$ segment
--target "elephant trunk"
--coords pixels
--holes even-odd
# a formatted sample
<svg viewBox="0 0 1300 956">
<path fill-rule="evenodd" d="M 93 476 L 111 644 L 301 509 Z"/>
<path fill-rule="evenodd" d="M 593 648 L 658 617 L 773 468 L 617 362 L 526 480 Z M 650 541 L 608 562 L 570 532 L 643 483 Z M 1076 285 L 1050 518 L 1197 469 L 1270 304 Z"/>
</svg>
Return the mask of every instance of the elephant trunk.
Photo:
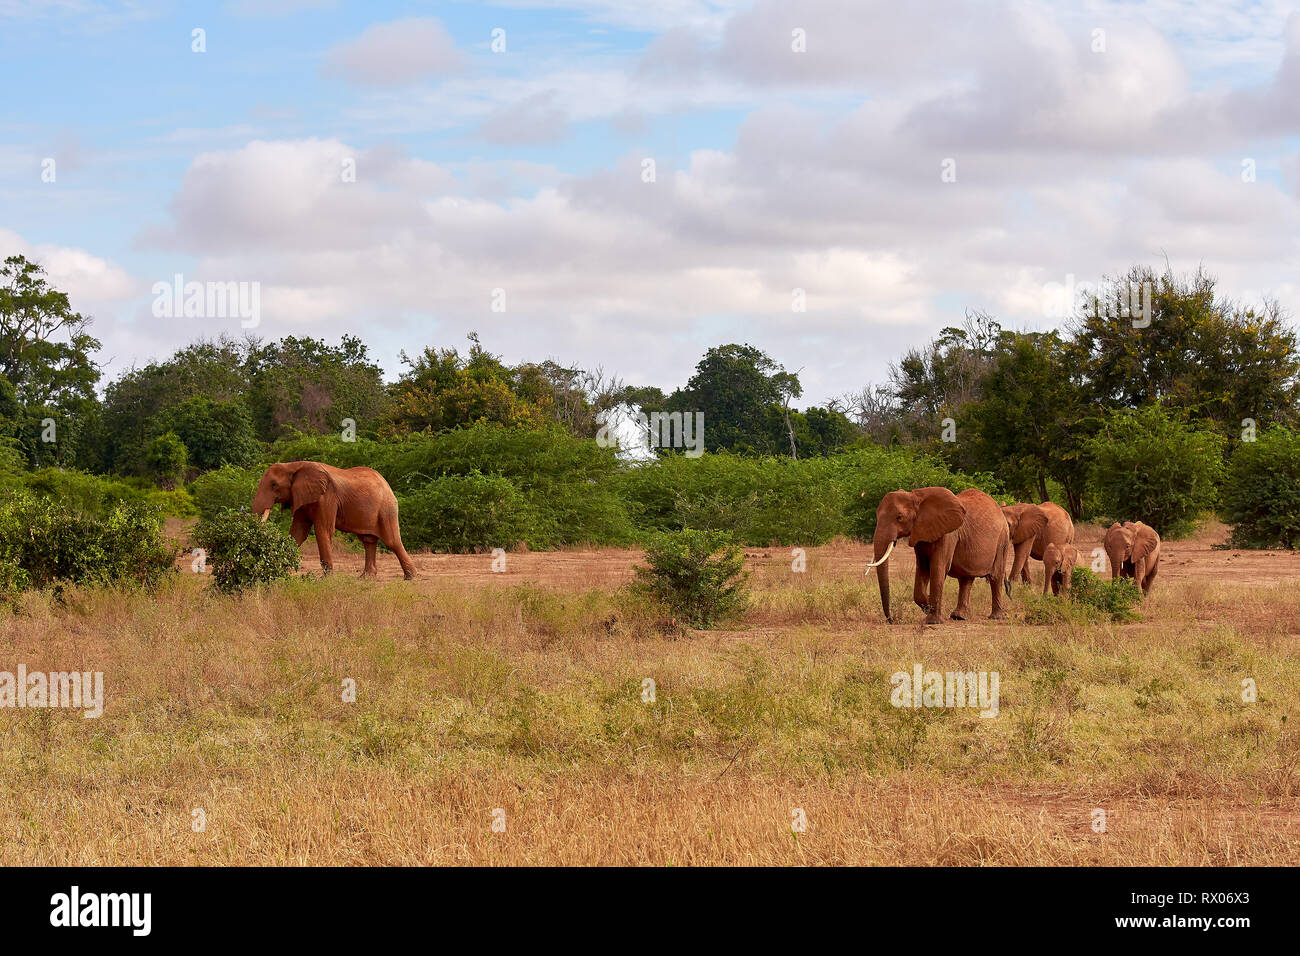
<svg viewBox="0 0 1300 956">
<path fill-rule="evenodd" d="M 889 557 L 896 543 L 896 539 L 887 530 L 878 528 L 873 539 L 873 547 L 875 559 L 869 566 L 876 569 L 884 616 L 886 620 L 892 622 L 890 600 Z"/>
</svg>

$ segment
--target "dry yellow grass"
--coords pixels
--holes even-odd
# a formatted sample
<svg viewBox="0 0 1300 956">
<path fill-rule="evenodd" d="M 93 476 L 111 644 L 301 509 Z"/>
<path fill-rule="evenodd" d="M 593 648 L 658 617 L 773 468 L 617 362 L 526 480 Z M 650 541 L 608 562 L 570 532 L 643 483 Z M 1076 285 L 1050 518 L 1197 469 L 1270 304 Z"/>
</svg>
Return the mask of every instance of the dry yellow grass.
<svg viewBox="0 0 1300 956">
<path fill-rule="evenodd" d="M 1156 589 L 1136 624 L 1034 626 L 978 621 L 935 628 L 883 624 L 871 581 L 819 573 L 819 554 L 810 549 L 808 574 L 756 573 L 753 605 L 734 630 L 684 634 L 619 590 L 560 591 L 531 585 L 303 579 L 264 595 L 214 599 L 188 574 L 154 596 L 78 591 L 61 606 L 38 594 L 0 621 L 0 668 L 104 671 L 107 709 L 99 720 L 49 710 L 0 711 L 0 864 L 1280 864 L 1300 862 L 1299 595 L 1287 584 L 1237 586 L 1178 580 Z M 984 720 L 971 711 L 892 708 L 888 675 L 917 663 L 929 670 L 997 670 L 1001 676 L 1000 716 Z M 1256 703 L 1240 699 L 1245 677 L 1260 688 Z M 356 681 L 357 702 L 343 701 L 343 680 Z M 644 679 L 655 680 L 655 703 L 641 700 Z M 1105 833 L 1091 828 L 1096 809 L 1107 811 Z M 796 809 L 807 818 L 805 832 L 791 832 Z M 206 816 L 202 833 L 191 829 L 195 809 Z M 987 614 L 986 589 L 974 609 Z"/>
</svg>

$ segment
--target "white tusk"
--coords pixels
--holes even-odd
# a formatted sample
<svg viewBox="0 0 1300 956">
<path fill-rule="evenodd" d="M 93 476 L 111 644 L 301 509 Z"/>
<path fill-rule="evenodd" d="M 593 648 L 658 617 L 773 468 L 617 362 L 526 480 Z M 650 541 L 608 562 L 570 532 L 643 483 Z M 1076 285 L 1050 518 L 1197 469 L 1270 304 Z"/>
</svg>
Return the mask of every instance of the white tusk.
<svg viewBox="0 0 1300 956">
<path fill-rule="evenodd" d="M 884 554 L 881 558 L 868 564 L 867 567 L 868 570 L 881 564 L 888 559 L 897 541 L 892 541 Z"/>
<path fill-rule="evenodd" d="M 261 516 L 261 520 L 264 524 L 267 521 L 271 512 L 271 509 L 266 509 Z"/>
</svg>

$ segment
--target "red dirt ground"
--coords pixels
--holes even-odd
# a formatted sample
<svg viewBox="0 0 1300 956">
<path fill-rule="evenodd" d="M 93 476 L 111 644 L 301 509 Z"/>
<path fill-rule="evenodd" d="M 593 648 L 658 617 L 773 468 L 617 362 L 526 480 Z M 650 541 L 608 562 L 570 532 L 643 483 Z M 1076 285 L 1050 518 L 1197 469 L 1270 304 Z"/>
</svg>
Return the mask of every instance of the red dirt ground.
<svg viewBox="0 0 1300 956">
<path fill-rule="evenodd" d="M 501 585 L 529 583 L 566 590 L 615 587 L 633 578 L 632 567 L 641 561 L 640 550 L 604 548 L 533 552 L 510 552 L 505 555 L 505 571 L 494 572 L 492 554 L 411 554 L 420 580 L 426 585 L 449 580 Z M 1300 552 L 1223 549 L 1229 529 L 1213 522 L 1192 538 L 1164 543 L 1158 580 L 1223 579 L 1236 583 L 1268 583 L 1300 579 Z M 871 545 L 846 542 L 806 548 L 808 571 L 819 576 L 862 577 L 871 558 Z M 756 572 L 786 570 L 793 559 L 791 547 L 747 548 L 748 565 Z M 1091 525 L 1078 525 L 1075 541 L 1082 563 L 1091 563 L 1093 548 L 1100 548 L 1104 529 Z M 914 564 L 911 549 L 901 542 L 891 559 L 894 581 L 910 582 Z M 335 571 L 342 574 L 360 574 L 364 565 L 363 553 L 340 552 L 336 538 Z M 381 551 L 378 557 L 379 580 L 401 580 L 401 567 L 391 554 Z M 310 538 L 303 546 L 303 573 L 319 573 L 320 567 L 314 540 Z M 168 533 L 182 540 L 189 522 L 169 522 Z M 1041 586 L 1042 564 L 1031 561 L 1030 569 L 1038 590 Z M 181 557 L 177 566 L 188 569 L 193 557 Z"/>
</svg>

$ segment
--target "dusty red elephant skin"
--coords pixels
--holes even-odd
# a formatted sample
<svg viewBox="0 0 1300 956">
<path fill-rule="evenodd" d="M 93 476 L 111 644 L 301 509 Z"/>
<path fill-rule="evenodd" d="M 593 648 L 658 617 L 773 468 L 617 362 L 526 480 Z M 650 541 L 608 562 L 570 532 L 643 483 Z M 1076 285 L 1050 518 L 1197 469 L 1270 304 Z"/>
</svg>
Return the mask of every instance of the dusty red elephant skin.
<svg viewBox="0 0 1300 956">
<path fill-rule="evenodd" d="M 300 461 L 272 464 L 263 475 L 253 502 L 253 510 L 265 520 L 276 503 L 292 513 L 291 534 L 300 546 L 310 533 L 314 533 L 321 562 L 327 572 L 334 569 L 332 539 L 335 531 L 355 534 L 365 546 L 365 565 L 362 575 L 372 577 L 377 575 L 376 555 L 378 542 L 382 542 L 397 558 L 408 581 L 415 576 L 415 567 L 401 542 L 397 499 L 382 475 L 367 466 L 343 469 L 317 462 Z"/>
</svg>

